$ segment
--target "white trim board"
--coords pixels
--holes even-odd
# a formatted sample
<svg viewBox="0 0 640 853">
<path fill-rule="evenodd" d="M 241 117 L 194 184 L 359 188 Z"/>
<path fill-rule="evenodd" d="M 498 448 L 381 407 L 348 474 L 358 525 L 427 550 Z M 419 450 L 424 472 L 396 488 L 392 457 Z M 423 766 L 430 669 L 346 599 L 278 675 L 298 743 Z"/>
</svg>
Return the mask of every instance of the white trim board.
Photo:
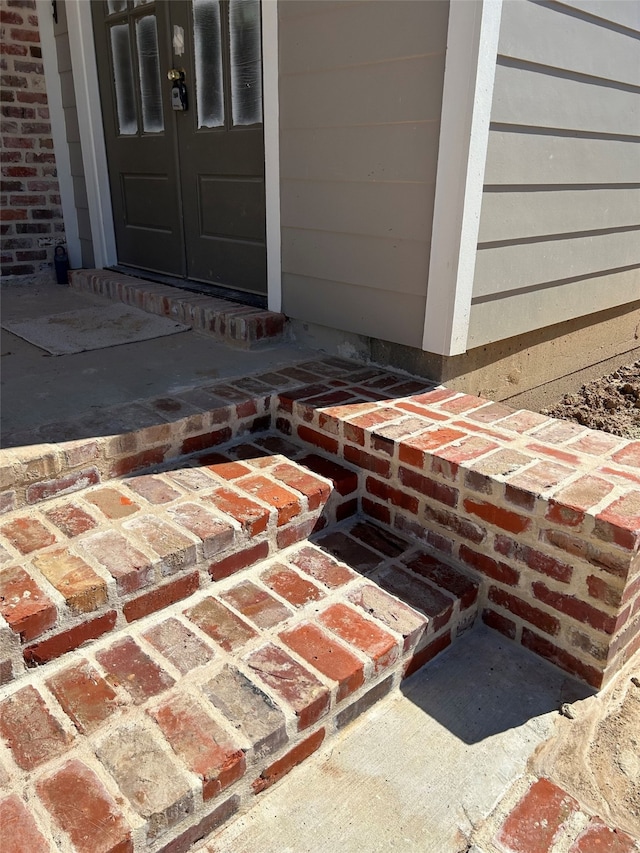
<svg viewBox="0 0 640 853">
<path fill-rule="evenodd" d="M 450 5 L 432 235 L 423 343 L 423 350 L 445 355 L 456 355 L 466 352 L 467 344 L 480 215 L 502 5 L 502 0 L 451 0 Z"/>
<path fill-rule="evenodd" d="M 57 174 L 65 232 L 65 240 L 71 269 L 82 266 L 82 257 L 78 221 L 66 128 L 65 115 L 63 108 L 61 80 L 58 70 L 58 60 L 56 47 L 51 0 L 36 0 L 36 8 L 39 29 L 52 139 L 54 147 Z"/>
<path fill-rule="evenodd" d="M 67 0 L 66 5 L 74 81 L 94 251 L 95 265 L 99 268 L 117 264 L 117 257 L 100 100 L 91 15 L 91 4 L 80 0 Z M 278 17 L 277 0 L 262 0 L 263 91 L 264 119 L 266 218 L 268 308 L 273 311 L 281 311 L 281 258 L 279 136 L 278 59 Z M 46 5 L 49 0 L 39 0 Z"/>
</svg>

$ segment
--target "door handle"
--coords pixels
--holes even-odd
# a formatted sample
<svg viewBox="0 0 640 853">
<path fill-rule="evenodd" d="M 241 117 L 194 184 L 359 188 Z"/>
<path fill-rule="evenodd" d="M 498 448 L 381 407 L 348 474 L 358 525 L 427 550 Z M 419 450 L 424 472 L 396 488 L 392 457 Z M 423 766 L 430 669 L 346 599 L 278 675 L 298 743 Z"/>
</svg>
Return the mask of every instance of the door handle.
<svg viewBox="0 0 640 853">
<path fill-rule="evenodd" d="M 171 104 L 174 111 L 186 111 L 188 108 L 188 101 L 184 70 L 172 68 L 168 73 L 168 79 L 172 82 L 171 97 Z"/>
</svg>

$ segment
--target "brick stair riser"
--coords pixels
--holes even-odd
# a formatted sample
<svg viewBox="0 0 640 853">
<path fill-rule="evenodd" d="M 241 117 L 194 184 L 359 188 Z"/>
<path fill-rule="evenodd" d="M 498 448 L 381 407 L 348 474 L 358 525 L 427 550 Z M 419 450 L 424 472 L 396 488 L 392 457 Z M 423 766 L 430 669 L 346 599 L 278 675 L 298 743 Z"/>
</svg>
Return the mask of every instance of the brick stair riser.
<svg viewBox="0 0 640 853">
<path fill-rule="evenodd" d="M 371 406 L 349 416 L 348 407 L 326 410 L 305 401 L 285 399 L 278 408 L 277 426 L 285 435 L 361 467 L 360 497 L 362 510 L 378 521 L 400 531 L 457 560 L 483 577 L 483 619 L 487 624 L 598 688 L 640 647 L 640 558 L 637 551 L 640 526 L 640 492 L 630 493 L 626 478 L 635 476 L 614 464 L 633 443 L 607 436 L 611 459 L 564 449 L 500 432 L 500 423 L 479 427 L 452 417 L 433 403 L 428 410 L 433 422 L 431 432 L 423 442 L 424 423 L 412 419 L 413 409 L 426 408 L 408 403 L 407 418 L 397 405 Z M 582 429 L 584 443 L 593 436 L 596 444 L 601 434 Z M 474 398 L 476 407 L 497 405 Z M 534 445 L 537 456 L 526 453 Z"/>
<path fill-rule="evenodd" d="M 177 288 L 105 271 L 72 271 L 69 282 L 73 289 L 128 304 L 150 313 L 171 318 L 221 342 L 244 348 L 281 341 L 287 327 L 284 315 L 235 303 L 231 301 L 194 293 Z"/>
<path fill-rule="evenodd" d="M 29 801 L 29 814 L 12 800 L 12 819 L 25 821 L 24 832 L 40 832 L 43 838 L 60 837 L 57 825 L 61 812 L 79 852 L 93 850 L 94 838 L 87 838 L 81 813 L 109 812 L 113 850 L 184 851 L 277 781 L 370 706 L 397 688 L 401 679 L 445 648 L 475 610 L 473 602 L 458 603 L 448 623 L 438 626 L 378 591 L 375 601 L 363 597 L 371 582 L 313 548 L 318 564 L 309 563 L 308 546 L 296 546 L 278 555 L 278 559 L 231 577 L 127 628 L 126 639 L 105 638 L 29 674 L 5 694 L 0 705 L 0 729 L 6 745 L 0 748 L 0 777 L 5 767 L 10 775 L 12 795 Z M 245 701 L 259 704 L 256 695 L 267 695 L 270 705 L 259 705 L 263 714 L 280 717 L 281 722 L 265 721 L 263 730 L 252 710 L 253 735 L 233 712 L 226 670 L 241 672 Z M 285 598 L 274 589 L 273 572 L 281 573 L 283 564 L 292 567 L 321 597 L 300 605 L 289 588 Z M 237 591 L 247 585 L 271 597 L 270 606 L 287 611 L 270 627 L 260 629 L 252 598 L 238 598 Z M 194 651 L 172 658 L 176 638 L 161 633 L 168 621 L 178 624 L 208 657 L 198 659 Z M 207 608 L 213 596 L 229 615 L 226 622 L 217 617 L 215 639 L 209 634 Z M 130 753 L 143 749 L 149 791 L 143 792 Z M 294 668 L 284 681 L 269 675 L 272 663 L 284 655 Z M 377 554 L 381 569 L 399 559 L 410 562 L 417 548 L 392 556 Z M 85 799 L 70 821 L 64 804 L 71 791 Z M 320 636 L 320 645 L 309 649 L 304 642 L 310 631 Z M 25 713 L 38 744 L 22 735 Z M 194 754 L 191 737 L 194 727 L 201 741 Z M 224 754 L 212 757 L 212 736 Z M 338 575 L 322 575 L 328 561 Z M 145 807 L 145 796 L 155 798 L 153 809 Z M 207 771 L 202 764 L 206 757 L 214 763 Z M 164 777 L 177 780 L 163 788 Z M 239 677 L 233 676 L 235 696 Z M 354 624 L 362 627 L 351 636 Z"/>
</svg>

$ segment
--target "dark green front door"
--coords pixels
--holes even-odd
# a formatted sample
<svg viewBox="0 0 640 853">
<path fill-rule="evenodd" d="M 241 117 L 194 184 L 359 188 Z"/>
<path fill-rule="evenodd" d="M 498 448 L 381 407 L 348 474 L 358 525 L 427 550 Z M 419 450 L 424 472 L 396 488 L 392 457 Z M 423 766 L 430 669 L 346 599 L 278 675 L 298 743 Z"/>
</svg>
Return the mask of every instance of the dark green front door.
<svg viewBox="0 0 640 853">
<path fill-rule="evenodd" d="M 92 4 L 100 89 L 119 264 L 257 294 L 266 294 L 264 159 L 260 17 L 260 0 L 101 0 Z M 172 106 L 172 71 L 183 74 L 188 109 L 175 111 Z"/>
</svg>

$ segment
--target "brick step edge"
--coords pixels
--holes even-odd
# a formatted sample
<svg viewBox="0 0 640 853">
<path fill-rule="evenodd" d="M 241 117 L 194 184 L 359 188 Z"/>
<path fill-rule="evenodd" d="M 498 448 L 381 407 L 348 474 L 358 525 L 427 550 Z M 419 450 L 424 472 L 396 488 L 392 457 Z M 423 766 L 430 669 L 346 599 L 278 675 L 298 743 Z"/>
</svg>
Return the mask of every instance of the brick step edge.
<svg viewBox="0 0 640 853">
<path fill-rule="evenodd" d="M 204 295 L 106 270 L 77 270 L 71 272 L 69 278 L 71 287 L 76 290 L 90 293 L 133 306 L 152 314 L 171 318 L 225 343 L 245 348 L 251 348 L 261 344 L 272 343 L 282 340 L 286 329 L 286 317 L 282 314 L 216 297 Z"/>
</svg>

